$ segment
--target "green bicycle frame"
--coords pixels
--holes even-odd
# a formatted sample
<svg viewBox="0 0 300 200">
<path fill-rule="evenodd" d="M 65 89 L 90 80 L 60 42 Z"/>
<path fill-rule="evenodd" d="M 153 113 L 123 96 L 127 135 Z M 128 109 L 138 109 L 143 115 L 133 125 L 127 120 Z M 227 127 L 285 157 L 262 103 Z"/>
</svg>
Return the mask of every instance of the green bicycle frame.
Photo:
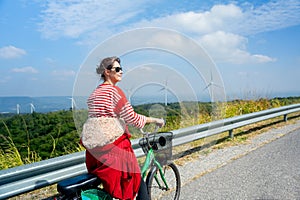
<svg viewBox="0 0 300 200">
<path fill-rule="evenodd" d="M 147 174 L 147 170 L 150 168 L 152 163 L 157 167 L 158 167 L 159 172 L 162 179 L 165 185 L 167 190 L 169 189 L 169 188 L 163 173 L 163 169 L 161 165 L 155 158 L 154 152 L 152 148 L 150 148 L 146 156 L 146 158 L 143 166 L 141 172 L 142 172 L 142 176 L 143 180 L 145 178 Z M 160 188 L 161 187 L 160 182 L 158 180 L 157 175 L 155 175 L 155 179 Z"/>
</svg>

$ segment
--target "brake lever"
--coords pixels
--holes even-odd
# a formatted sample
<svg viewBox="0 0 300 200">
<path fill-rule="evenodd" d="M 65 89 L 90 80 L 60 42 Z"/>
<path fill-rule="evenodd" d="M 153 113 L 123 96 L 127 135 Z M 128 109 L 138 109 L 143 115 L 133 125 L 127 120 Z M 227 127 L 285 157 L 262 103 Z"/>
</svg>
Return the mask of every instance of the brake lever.
<svg viewBox="0 0 300 200">
<path fill-rule="evenodd" d="M 144 132 L 144 131 L 141 127 L 140 129 L 141 133 L 147 138 L 148 138 L 149 132 Z"/>
<path fill-rule="evenodd" d="M 148 139 L 149 132 L 144 132 L 144 131 L 141 127 L 140 129 L 141 133 L 147 137 Z M 153 133 L 157 133 L 160 127 L 159 126 L 155 126 L 155 129 Z"/>
<path fill-rule="evenodd" d="M 154 132 L 155 133 L 157 133 L 160 127 L 158 126 L 156 126 Z"/>
</svg>

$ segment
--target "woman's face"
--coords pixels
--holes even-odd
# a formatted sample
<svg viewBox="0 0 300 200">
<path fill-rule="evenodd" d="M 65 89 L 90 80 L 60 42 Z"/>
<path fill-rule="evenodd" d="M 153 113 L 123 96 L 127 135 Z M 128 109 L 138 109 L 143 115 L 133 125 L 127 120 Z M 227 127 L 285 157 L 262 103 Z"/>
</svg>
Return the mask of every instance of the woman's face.
<svg viewBox="0 0 300 200">
<path fill-rule="evenodd" d="M 111 81 L 114 85 L 115 84 L 120 81 L 122 80 L 122 76 L 123 72 L 121 67 L 119 63 L 116 60 L 113 64 L 113 67 L 109 70 L 108 71 L 108 77 Z"/>
</svg>

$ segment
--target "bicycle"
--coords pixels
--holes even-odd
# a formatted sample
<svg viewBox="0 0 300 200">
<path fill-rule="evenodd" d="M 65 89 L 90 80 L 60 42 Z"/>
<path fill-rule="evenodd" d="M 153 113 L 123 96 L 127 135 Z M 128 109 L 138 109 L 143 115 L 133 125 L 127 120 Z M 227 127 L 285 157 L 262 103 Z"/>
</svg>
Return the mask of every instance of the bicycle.
<svg viewBox="0 0 300 200">
<path fill-rule="evenodd" d="M 152 133 L 145 133 L 141 130 L 144 136 L 144 137 L 139 140 L 139 144 L 142 148 L 146 156 L 144 163 L 141 169 L 142 176 L 146 183 L 150 199 L 156 199 L 166 194 L 168 195 L 167 199 L 171 199 L 178 200 L 180 195 L 181 184 L 180 175 L 179 171 L 175 164 L 171 161 L 172 153 L 172 142 L 173 136 L 172 132 L 163 132 L 157 133 L 157 130 Z M 57 184 L 57 190 L 60 194 L 54 199 L 61 200 L 77 200 L 81 199 L 81 191 L 92 189 L 97 189 L 101 192 L 102 191 L 104 195 L 108 195 L 98 186 L 101 185 L 101 180 L 93 174 L 85 174 L 70 178 L 62 181 Z M 112 199 L 110 196 L 106 199 Z"/>
<path fill-rule="evenodd" d="M 167 191 L 168 195 L 167 199 L 171 199 L 178 200 L 180 195 L 181 183 L 180 174 L 178 169 L 175 164 L 171 161 L 172 153 L 172 142 L 173 136 L 172 132 L 164 132 L 156 133 L 156 131 L 152 133 L 143 133 L 144 137 L 139 140 L 139 144 L 142 148 L 146 156 L 144 164 L 141 170 L 142 176 L 144 180 L 146 177 L 146 183 L 150 199 L 155 199 L 163 195 L 164 195 Z"/>
</svg>

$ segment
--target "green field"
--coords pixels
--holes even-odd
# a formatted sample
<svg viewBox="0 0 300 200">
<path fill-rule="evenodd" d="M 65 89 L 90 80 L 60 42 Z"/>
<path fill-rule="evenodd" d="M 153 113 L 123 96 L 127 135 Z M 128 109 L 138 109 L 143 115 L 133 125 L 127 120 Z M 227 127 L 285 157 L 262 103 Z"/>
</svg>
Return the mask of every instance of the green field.
<svg viewBox="0 0 300 200">
<path fill-rule="evenodd" d="M 14 115 L 0 115 L 0 135 L 1 139 L 0 150 L 0 169 L 5 169 L 46 159 L 84 150 L 79 143 L 79 131 L 76 130 L 74 119 L 74 111 L 67 110 L 48 113 L 38 113 Z M 300 97 L 289 97 L 287 98 L 261 99 L 257 100 L 236 100 L 224 103 L 197 103 L 185 102 L 183 109 L 182 104 L 176 103 L 171 103 L 166 106 L 163 104 L 151 104 L 135 106 L 134 108 L 137 113 L 149 115 L 149 110 L 162 110 L 167 123 L 162 131 L 169 131 L 197 124 L 207 123 L 207 122 L 221 118 L 226 118 L 245 114 L 282 106 L 298 103 L 300 103 Z M 132 138 L 136 138 L 141 136 L 136 129 L 131 128 Z M 76 112 L 81 113 L 81 116 L 86 116 L 86 111 L 81 110 Z M 79 127 L 84 121 L 84 117 L 80 120 Z"/>
</svg>

